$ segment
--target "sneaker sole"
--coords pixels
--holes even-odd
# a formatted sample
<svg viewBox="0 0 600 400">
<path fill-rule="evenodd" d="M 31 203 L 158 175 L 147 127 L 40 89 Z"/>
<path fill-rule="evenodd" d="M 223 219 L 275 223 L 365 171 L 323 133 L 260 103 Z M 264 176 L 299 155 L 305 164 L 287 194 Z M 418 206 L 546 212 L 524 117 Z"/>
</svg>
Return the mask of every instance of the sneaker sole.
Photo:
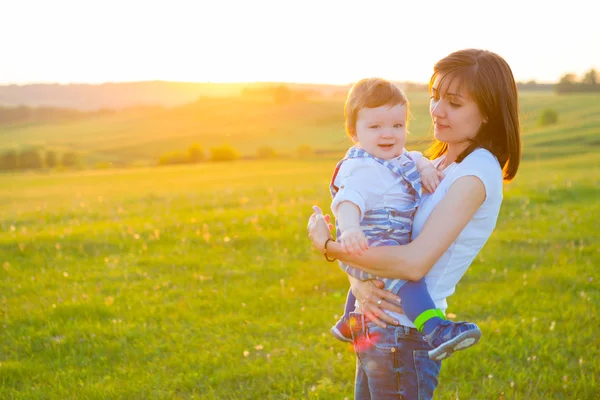
<svg viewBox="0 0 600 400">
<path fill-rule="evenodd" d="M 435 349 L 429 351 L 428 354 L 429 358 L 433 360 L 440 361 L 451 356 L 453 352 L 463 350 L 472 346 L 478 342 L 481 337 L 481 331 L 478 329 L 462 333 L 455 338 L 447 342 Z"/>
<path fill-rule="evenodd" d="M 335 338 L 343 342 L 352 343 L 353 343 L 353 340 L 352 339 L 345 336 L 335 327 L 335 326 L 331 328 L 330 331 Z"/>
</svg>

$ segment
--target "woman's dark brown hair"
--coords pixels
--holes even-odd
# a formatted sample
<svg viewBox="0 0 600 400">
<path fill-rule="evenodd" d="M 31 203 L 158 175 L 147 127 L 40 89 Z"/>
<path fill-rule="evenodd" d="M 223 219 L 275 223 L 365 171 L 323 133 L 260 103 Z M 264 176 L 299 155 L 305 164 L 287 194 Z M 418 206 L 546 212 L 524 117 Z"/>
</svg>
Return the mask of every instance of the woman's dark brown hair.
<svg viewBox="0 0 600 400">
<path fill-rule="evenodd" d="M 451 81 L 458 79 L 459 87 L 464 88 L 476 102 L 481 113 L 487 121 L 471 141 L 469 147 L 460 154 L 456 161 L 460 162 L 476 148 L 485 148 L 495 155 L 503 170 L 504 180 L 509 181 L 513 179 L 517 172 L 520 163 L 521 155 L 520 123 L 518 116 L 518 94 L 516 84 L 510 67 L 502 57 L 490 51 L 474 49 L 468 49 L 455 52 L 437 62 L 434 67 L 434 71 L 429 84 L 430 91 L 436 79 L 438 79 L 438 88 L 448 88 Z M 447 151 L 447 144 L 434 139 L 432 144 L 426 153 L 432 158 L 438 158 Z M 446 94 L 440 93 L 441 97 Z"/>
</svg>

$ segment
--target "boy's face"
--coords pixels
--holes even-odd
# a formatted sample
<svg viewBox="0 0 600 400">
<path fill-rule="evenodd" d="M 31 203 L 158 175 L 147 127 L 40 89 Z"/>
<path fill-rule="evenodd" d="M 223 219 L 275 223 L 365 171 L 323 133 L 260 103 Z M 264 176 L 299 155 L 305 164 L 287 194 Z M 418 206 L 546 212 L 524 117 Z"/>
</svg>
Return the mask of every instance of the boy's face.
<svg viewBox="0 0 600 400">
<path fill-rule="evenodd" d="M 406 104 L 398 104 L 393 106 L 385 105 L 373 108 L 361 108 L 357 114 L 356 131 L 353 137 L 358 146 L 374 156 L 383 159 L 391 159 L 397 157 L 401 154 L 405 144 L 406 133 L 407 108 Z"/>
</svg>

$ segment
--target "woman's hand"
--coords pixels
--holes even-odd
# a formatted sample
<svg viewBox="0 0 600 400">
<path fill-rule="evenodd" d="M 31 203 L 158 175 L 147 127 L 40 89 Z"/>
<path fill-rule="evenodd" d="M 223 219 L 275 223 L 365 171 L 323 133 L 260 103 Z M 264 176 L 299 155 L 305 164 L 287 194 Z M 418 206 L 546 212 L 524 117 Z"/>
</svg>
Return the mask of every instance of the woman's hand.
<svg viewBox="0 0 600 400">
<path fill-rule="evenodd" d="M 309 217 L 307 229 L 309 234 L 309 238 L 312 242 L 313 247 L 317 248 L 322 253 L 324 253 L 324 246 L 327 239 L 332 237 L 330 232 L 333 226 L 330 222 L 330 216 L 326 215 L 324 216 L 321 210 L 318 206 L 313 206 L 313 214 Z"/>
<path fill-rule="evenodd" d="M 387 323 L 397 326 L 400 322 L 394 319 L 386 313 L 383 309 L 399 313 L 404 312 L 400 306 L 400 298 L 396 295 L 388 291 L 383 289 L 384 283 L 378 280 L 374 280 L 362 281 L 350 276 L 350 280 L 353 294 L 358 299 L 362 313 L 378 326 L 385 328 Z"/>
</svg>

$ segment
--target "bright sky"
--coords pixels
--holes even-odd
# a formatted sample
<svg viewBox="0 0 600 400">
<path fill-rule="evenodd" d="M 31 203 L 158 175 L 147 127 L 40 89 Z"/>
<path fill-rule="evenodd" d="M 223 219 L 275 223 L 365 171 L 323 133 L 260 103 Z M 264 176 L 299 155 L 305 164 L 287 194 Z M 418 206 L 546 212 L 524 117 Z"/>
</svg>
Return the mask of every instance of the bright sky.
<svg viewBox="0 0 600 400">
<path fill-rule="evenodd" d="M 270 1 L 256 0 L 163 1 L 143 0 L 12 0 L 2 4 L 0 83 L 62 82 L 91 82 L 157 80 L 219 82 L 276 81 L 347 84 L 368 76 L 380 76 L 392 80 L 428 82 L 434 62 L 455 50 L 472 47 L 488 49 L 501 55 L 509 62 L 518 81 L 556 82 L 564 73 L 574 73 L 579 76 L 593 67 L 600 71 L 600 24 L 589 0 L 556 1 L 552 0 L 506 0 L 487 3 L 482 0 L 343 1 L 333 0 Z"/>
</svg>

